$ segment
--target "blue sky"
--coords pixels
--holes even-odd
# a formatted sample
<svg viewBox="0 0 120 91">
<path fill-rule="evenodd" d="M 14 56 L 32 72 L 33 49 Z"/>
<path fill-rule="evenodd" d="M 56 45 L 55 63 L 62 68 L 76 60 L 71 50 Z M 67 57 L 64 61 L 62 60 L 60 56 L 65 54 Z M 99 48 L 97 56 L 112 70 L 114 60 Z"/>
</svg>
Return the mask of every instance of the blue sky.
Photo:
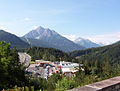
<svg viewBox="0 0 120 91">
<path fill-rule="evenodd" d="M 120 32 L 120 0 L 0 0 L 0 28 L 17 35 L 19 36 L 23 36 L 26 33 L 38 26 L 43 26 L 43 27 L 52 29 L 59 33 L 63 35 L 69 35 L 71 34 L 82 37 L 87 37 L 101 35 L 111 34 Z"/>
</svg>

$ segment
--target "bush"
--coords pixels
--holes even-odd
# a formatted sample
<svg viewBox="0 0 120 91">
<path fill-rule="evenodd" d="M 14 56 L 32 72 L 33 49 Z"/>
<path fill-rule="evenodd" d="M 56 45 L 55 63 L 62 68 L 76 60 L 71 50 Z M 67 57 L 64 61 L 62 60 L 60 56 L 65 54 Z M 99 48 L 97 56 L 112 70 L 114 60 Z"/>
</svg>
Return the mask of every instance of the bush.
<svg viewBox="0 0 120 91">
<path fill-rule="evenodd" d="M 78 85 L 77 84 L 73 78 L 69 78 L 65 77 L 60 81 L 59 80 L 56 86 L 56 90 L 59 91 L 63 91 L 74 88 Z"/>
<path fill-rule="evenodd" d="M 45 90 L 47 87 L 47 83 L 46 79 L 40 78 L 32 78 L 34 79 L 30 79 L 30 85 L 33 86 L 34 86 L 35 90 Z"/>
</svg>

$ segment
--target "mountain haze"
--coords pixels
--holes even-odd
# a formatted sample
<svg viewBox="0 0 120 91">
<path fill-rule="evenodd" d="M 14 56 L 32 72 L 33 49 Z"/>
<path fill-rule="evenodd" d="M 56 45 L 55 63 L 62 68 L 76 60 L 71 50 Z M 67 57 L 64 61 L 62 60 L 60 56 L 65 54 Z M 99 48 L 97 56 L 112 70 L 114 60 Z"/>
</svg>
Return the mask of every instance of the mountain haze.
<svg viewBox="0 0 120 91">
<path fill-rule="evenodd" d="M 40 45 L 40 47 L 42 47 L 49 46 L 47 47 L 59 49 L 66 52 L 70 52 L 71 51 L 84 49 L 85 47 L 79 45 L 74 43 L 75 42 L 73 42 L 62 36 L 53 30 L 51 30 L 48 28 L 44 28 L 40 26 L 39 28 L 38 26 L 38 28 L 31 31 L 22 37 L 24 38 L 28 40 L 29 40 L 29 44 L 32 44 L 32 46 L 36 46 Z M 43 45 L 42 43 L 44 43 L 44 46 Z"/>
</svg>

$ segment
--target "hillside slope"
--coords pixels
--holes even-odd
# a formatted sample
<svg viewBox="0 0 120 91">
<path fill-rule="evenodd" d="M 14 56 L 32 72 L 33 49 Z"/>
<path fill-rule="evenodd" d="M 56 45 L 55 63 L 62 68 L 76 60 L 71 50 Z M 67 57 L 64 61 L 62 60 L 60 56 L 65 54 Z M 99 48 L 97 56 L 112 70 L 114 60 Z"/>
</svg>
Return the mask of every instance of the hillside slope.
<svg viewBox="0 0 120 91">
<path fill-rule="evenodd" d="M 11 47 L 24 48 L 28 48 L 29 46 L 29 44 L 21 40 L 20 38 L 13 34 L 7 32 L 3 30 L 0 30 L 0 41 L 4 41 L 11 44 L 13 46 Z"/>
<path fill-rule="evenodd" d="M 75 57 L 79 59 L 85 61 L 83 60 L 92 61 L 97 61 L 95 60 L 102 61 L 109 60 L 111 64 L 120 64 L 120 42 L 117 42 L 117 43 L 107 46 L 97 48 L 93 48 L 84 50 L 71 52 L 70 55 L 71 57 Z"/>
</svg>

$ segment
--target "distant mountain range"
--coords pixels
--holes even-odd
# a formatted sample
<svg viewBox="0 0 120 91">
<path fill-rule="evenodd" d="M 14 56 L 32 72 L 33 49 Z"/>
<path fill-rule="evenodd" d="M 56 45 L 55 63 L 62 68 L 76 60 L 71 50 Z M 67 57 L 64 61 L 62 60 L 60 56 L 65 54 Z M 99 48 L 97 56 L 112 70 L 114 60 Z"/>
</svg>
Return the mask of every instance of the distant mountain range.
<svg viewBox="0 0 120 91">
<path fill-rule="evenodd" d="M 31 45 L 34 46 L 46 47 L 59 49 L 63 51 L 68 52 L 72 51 L 77 50 L 85 49 L 85 47 L 79 45 L 62 36 L 53 30 L 51 30 L 48 28 L 44 28 L 40 26 L 39 28 L 38 26 L 38 28 L 31 31 L 22 37 L 22 39 Z"/>
<path fill-rule="evenodd" d="M 23 48 L 28 48 L 29 46 L 29 44 L 25 42 L 15 35 L 4 31 L 5 30 L 0 30 L 0 41 L 6 41 L 6 42 L 11 44 L 12 47 Z"/>
<path fill-rule="evenodd" d="M 71 40 L 65 37 L 64 37 L 53 30 L 52 30 L 48 28 L 44 28 L 40 26 L 40 27 L 37 28 L 24 35 L 24 36 L 20 38 L 13 34 L 6 32 L 2 30 L 0 30 L 0 41 L 5 41 L 12 44 L 12 47 L 23 48 L 27 48 L 31 46 L 43 47 L 48 48 L 54 48 L 67 52 L 69 52 L 77 50 L 82 50 L 88 48 L 97 47 L 101 46 L 87 39 L 80 38 L 80 37 L 75 40 L 76 41 L 71 41 Z"/>
<path fill-rule="evenodd" d="M 74 41 L 75 43 L 85 47 L 87 48 L 100 47 L 100 45 L 93 42 L 87 39 L 85 39 L 78 37 L 80 38 L 78 38 L 75 40 Z"/>
</svg>

